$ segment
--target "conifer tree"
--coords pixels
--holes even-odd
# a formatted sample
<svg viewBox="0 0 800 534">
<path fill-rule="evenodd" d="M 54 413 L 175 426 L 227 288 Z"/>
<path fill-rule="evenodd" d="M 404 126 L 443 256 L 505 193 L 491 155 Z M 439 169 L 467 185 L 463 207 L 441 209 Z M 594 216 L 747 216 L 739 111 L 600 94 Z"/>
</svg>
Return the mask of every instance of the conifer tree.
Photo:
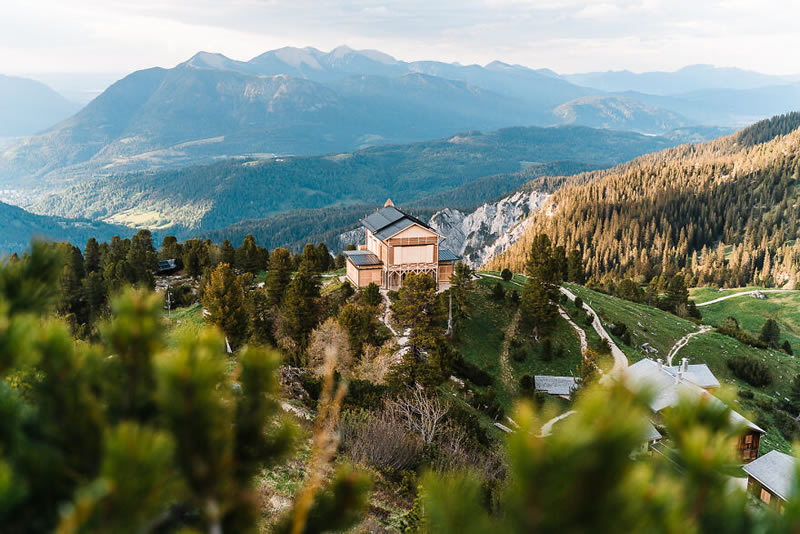
<svg viewBox="0 0 800 534">
<path fill-rule="evenodd" d="M 265 288 L 268 301 L 271 307 L 278 305 L 283 301 L 285 293 L 291 279 L 292 260 L 290 252 L 286 249 L 282 248 L 278 248 L 273 251 L 270 257 L 269 264 L 269 268 L 266 275 Z"/>
<path fill-rule="evenodd" d="M 398 292 L 398 297 L 392 305 L 393 318 L 401 327 L 410 329 L 409 341 L 413 356 L 419 358 L 423 350 L 430 349 L 434 347 L 438 338 L 444 334 L 443 322 L 445 318 L 445 312 L 436 293 L 436 283 L 432 277 L 426 274 L 414 274 L 410 273 L 405 276 L 402 285 Z"/>
<path fill-rule="evenodd" d="M 776 348 L 779 346 L 780 338 L 780 327 L 776 320 L 770 318 L 763 325 L 760 332 L 759 339 L 772 348 Z"/>
<path fill-rule="evenodd" d="M 582 285 L 585 283 L 584 267 L 582 257 L 580 251 L 575 249 L 570 251 L 567 257 L 567 275 L 566 279 L 570 282 L 576 283 Z"/>
<path fill-rule="evenodd" d="M 320 293 L 318 275 L 303 265 L 289 284 L 282 309 L 283 314 L 285 334 L 292 339 L 300 351 L 307 346 L 308 336 L 316 325 L 319 317 L 318 300 Z"/>
<path fill-rule="evenodd" d="M 236 266 L 243 271 L 256 274 L 265 268 L 262 264 L 262 255 L 252 235 L 248 234 L 243 240 L 242 244 L 236 251 Z"/>
<path fill-rule="evenodd" d="M 222 244 L 220 248 L 220 263 L 226 263 L 232 266 L 236 265 L 236 249 L 232 245 L 228 239 L 224 239 Z"/>
<path fill-rule="evenodd" d="M 211 274 L 204 290 L 203 304 L 208 313 L 207 319 L 212 324 L 217 325 L 226 336 L 232 348 L 236 349 L 245 341 L 248 331 L 248 316 L 245 307 L 245 297 L 243 288 L 240 280 L 228 264 L 220 264 Z"/>
<path fill-rule="evenodd" d="M 455 264 L 453 273 L 450 280 L 450 292 L 452 296 L 453 320 L 454 331 L 463 319 L 470 314 L 469 298 L 474 290 L 473 270 L 467 265 L 460 261 Z"/>
<path fill-rule="evenodd" d="M 85 267 L 87 274 L 97 272 L 101 270 L 102 264 L 101 266 L 102 261 L 100 249 L 98 242 L 94 237 L 90 237 L 87 242 L 84 255 Z"/>
</svg>

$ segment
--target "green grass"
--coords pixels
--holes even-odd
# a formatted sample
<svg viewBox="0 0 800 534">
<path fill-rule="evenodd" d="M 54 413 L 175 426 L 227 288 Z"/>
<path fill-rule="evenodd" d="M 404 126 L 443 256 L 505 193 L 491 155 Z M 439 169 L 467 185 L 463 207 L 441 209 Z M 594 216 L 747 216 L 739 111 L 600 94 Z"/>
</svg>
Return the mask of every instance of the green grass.
<svg viewBox="0 0 800 534">
<path fill-rule="evenodd" d="M 638 347 L 647 342 L 658 350 L 657 356 L 665 359 L 671 348 L 680 338 L 699 329 L 694 323 L 663 311 L 654 307 L 625 300 L 591 290 L 575 284 L 563 284 L 576 295 L 581 297 L 592 309 L 596 311 L 604 324 L 624 322 L 631 333 L 631 345 L 627 345 L 619 338 L 611 336 L 632 364 L 646 356 Z"/>
<path fill-rule="evenodd" d="M 690 299 L 694 300 L 698 304 L 706 302 L 725 296 L 764 288 L 753 286 L 749 286 L 744 288 L 724 289 L 709 288 L 707 287 L 690 289 Z"/>
<path fill-rule="evenodd" d="M 753 400 L 737 398 L 732 402 L 732 407 L 766 430 L 768 434 L 762 438 L 761 454 L 776 449 L 786 452 L 790 451 L 790 444 L 775 426 L 775 411 L 765 407 L 787 396 L 793 379 L 800 371 L 800 361 L 779 351 L 756 349 L 725 335 L 711 331 L 691 338 L 678 354 L 677 358 L 688 357 L 691 363 L 706 363 L 722 385 L 738 391 L 751 390 L 755 396 Z M 627 301 L 589 290 L 581 286 L 565 284 L 577 295 L 590 305 L 600 316 L 605 324 L 623 320 L 634 335 L 632 343 L 637 347 L 646 341 L 659 350 L 658 356 L 665 358 L 673 344 L 688 332 L 696 331 L 696 324 L 653 307 Z M 758 358 L 768 366 L 773 378 L 772 384 L 762 388 L 755 388 L 734 376 L 727 365 L 727 360 L 738 355 Z M 766 319 L 757 315 L 768 308 L 758 308 L 769 302 L 771 297 L 791 298 L 789 295 L 768 293 L 765 301 L 744 296 L 700 308 L 704 324 L 713 324 L 714 309 L 718 307 L 755 307 L 751 318 L 760 325 Z M 615 338 L 621 349 L 626 352 L 631 362 L 637 361 L 645 356 L 636 348 L 627 346 Z M 797 311 L 797 304 L 782 304 L 791 310 L 784 311 L 791 319 Z M 721 313 L 723 319 L 732 313 Z"/>
<path fill-rule="evenodd" d="M 205 325 L 202 313 L 202 308 L 201 304 L 197 303 L 191 306 L 172 310 L 168 317 L 166 311 L 164 317 L 168 325 L 166 339 L 166 344 L 168 348 L 175 348 L 178 346 L 180 339 L 186 335 L 197 335 Z"/>
<path fill-rule="evenodd" d="M 494 301 L 491 296 L 491 288 L 499 281 L 491 278 L 483 278 L 476 283 L 476 290 L 470 299 L 471 308 L 471 316 L 462 323 L 455 348 L 463 354 L 466 360 L 484 369 L 493 376 L 499 400 L 507 410 L 512 406 L 515 395 L 511 388 L 506 387 L 502 379 L 500 361 L 505 335 L 517 310 L 508 297 L 502 302 Z M 553 331 L 550 335 L 554 348 L 559 345 L 563 346 L 564 352 L 562 358 L 555 358 L 548 363 L 541 359 L 541 347 L 523 327 L 517 337 L 521 342 L 520 348 L 526 352 L 527 356 L 524 361 L 518 362 L 509 356 L 512 384 L 515 389 L 524 374 L 568 375 L 573 374 L 581 359 L 579 338 L 570 325 L 559 316 Z M 517 285 L 500 281 L 507 290 L 520 289 Z"/>
<path fill-rule="evenodd" d="M 776 293 L 764 293 L 765 299 L 759 299 L 748 296 L 743 296 L 729 299 L 700 308 L 704 321 L 708 324 L 719 325 L 729 316 L 735 317 L 739 323 L 740 328 L 757 337 L 763 324 L 770 318 L 774 319 L 778 322 L 781 332 L 781 340 L 786 339 L 790 342 L 794 353 L 798 353 L 800 349 L 800 291 Z"/>
</svg>

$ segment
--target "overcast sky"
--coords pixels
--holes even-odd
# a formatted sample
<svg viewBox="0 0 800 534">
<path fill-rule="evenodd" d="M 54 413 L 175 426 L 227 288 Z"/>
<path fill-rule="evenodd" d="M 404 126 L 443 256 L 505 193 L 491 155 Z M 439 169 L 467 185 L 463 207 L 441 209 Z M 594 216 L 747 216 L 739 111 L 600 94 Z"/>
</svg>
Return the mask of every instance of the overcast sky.
<svg viewBox="0 0 800 534">
<path fill-rule="evenodd" d="M 602 70 L 672 70 L 695 63 L 736 66 L 774 74 L 798 73 L 800 1 L 778 0 L 415 0 L 391 1 L 361 0 L 0 0 L 0 73 L 17 74 L 53 72 L 127 72 L 156 65 L 170 67 L 201 50 L 218 52 L 243 61 L 267 50 L 285 46 L 311 46 L 327 50 L 344 43 L 354 48 L 376 48 L 404 60 L 430 59 L 484 64 L 494 59 L 536 67 L 547 67 L 562 73 Z"/>
</svg>

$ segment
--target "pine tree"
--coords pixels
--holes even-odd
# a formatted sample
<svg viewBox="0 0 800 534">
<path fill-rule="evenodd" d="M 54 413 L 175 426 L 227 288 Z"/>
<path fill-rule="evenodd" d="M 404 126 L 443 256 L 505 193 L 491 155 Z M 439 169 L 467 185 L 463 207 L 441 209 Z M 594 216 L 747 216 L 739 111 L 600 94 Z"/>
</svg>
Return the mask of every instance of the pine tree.
<svg viewBox="0 0 800 534">
<path fill-rule="evenodd" d="M 285 293 L 291 279 L 292 258 L 290 253 L 287 249 L 279 248 L 273 251 L 270 257 L 269 268 L 266 275 L 265 288 L 268 301 L 271 307 L 278 305 L 283 301 Z"/>
<path fill-rule="evenodd" d="M 262 255 L 252 235 L 248 234 L 243 240 L 242 245 L 237 249 L 235 254 L 236 260 L 235 266 L 245 272 L 256 274 L 264 269 L 264 265 L 262 265 Z"/>
<path fill-rule="evenodd" d="M 236 249 L 232 245 L 228 239 L 223 239 L 223 242 L 220 248 L 220 263 L 226 263 L 232 266 L 236 265 Z"/>
<path fill-rule="evenodd" d="M 463 319 L 469 316 L 470 312 L 470 303 L 469 299 L 474 290 L 475 284 L 473 278 L 474 274 L 470 266 L 460 261 L 455 265 L 453 273 L 450 280 L 450 292 L 452 296 L 453 322 L 454 331 Z"/>
<path fill-rule="evenodd" d="M 520 311 L 522 318 L 524 324 L 533 330 L 534 336 L 538 339 L 548 333 L 554 322 L 557 314 L 557 310 L 550 300 L 550 296 L 542 285 L 534 282 L 530 282 L 524 287 L 520 301 Z"/>
<path fill-rule="evenodd" d="M 759 339 L 772 348 L 776 348 L 779 346 L 780 338 L 780 327 L 775 319 L 768 319 L 761 328 Z"/>
<path fill-rule="evenodd" d="M 230 345 L 235 351 L 246 339 L 248 331 L 248 317 L 245 306 L 245 296 L 241 282 L 232 269 L 228 264 L 220 264 L 212 273 L 204 289 L 203 304 L 208 313 L 207 320 L 220 328 L 227 338 Z"/>
<path fill-rule="evenodd" d="M 687 309 L 689 293 L 682 275 L 678 274 L 672 277 L 666 290 L 666 304 L 669 311 L 676 313 L 681 309 Z"/>
<path fill-rule="evenodd" d="M 301 351 L 307 346 L 308 336 L 316 325 L 319 317 L 318 300 L 320 293 L 320 287 L 317 274 L 305 268 L 301 268 L 289 284 L 282 308 L 284 333 L 294 341 L 296 347 Z"/>
<path fill-rule="evenodd" d="M 397 298 L 392 305 L 393 318 L 401 327 L 410 329 L 409 341 L 413 356 L 419 358 L 423 350 L 430 349 L 434 347 L 438 338 L 442 336 L 444 332 L 443 323 L 445 319 L 445 312 L 436 293 L 436 283 L 431 276 L 424 274 L 407 274 L 399 291 Z"/>
<path fill-rule="evenodd" d="M 102 265 L 102 261 L 99 244 L 93 236 L 87 242 L 84 255 L 85 265 L 85 269 L 87 273 L 91 273 L 100 272 Z"/>
</svg>

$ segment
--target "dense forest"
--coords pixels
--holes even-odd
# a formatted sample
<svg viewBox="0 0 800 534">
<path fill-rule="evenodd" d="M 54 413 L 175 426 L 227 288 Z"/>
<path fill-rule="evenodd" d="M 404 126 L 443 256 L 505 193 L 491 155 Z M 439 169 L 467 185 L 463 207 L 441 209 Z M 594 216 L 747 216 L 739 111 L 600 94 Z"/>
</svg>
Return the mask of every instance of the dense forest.
<svg viewBox="0 0 800 534">
<path fill-rule="evenodd" d="M 617 132 L 579 127 L 509 128 L 490 133 L 469 132 L 430 142 L 368 148 L 357 152 L 308 157 L 291 156 L 260 160 L 231 159 L 212 164 L 169 170 L 104 177 L 81 183 L 44 199 L 32 208 L 38 213 L 106 219 L 110 217 L 119 223 L 133 222 L 140 226 L 146 221 L 151 228 L 176 227 L 173 233 L 184 236 L 191 232 L 214 230 L 248 219 L 257 219 L 297 209 L 312 209 L 362 203 L 382 203 L 389 197 L 399 204 L 415 202 L 434 194 L 448 192 L 478 179 L 502 173 L 514 173 L 531 166 L 535 176 L 550 172 L 569 173 L 587 168 L 607 167 L 651 151 L 674 145 L 676 141 L 627 132 Z M 514 189 L 526 178 L 522 175 L 485 181 L 474 188 L 462 188 L 455 197 L 442 197 L 443 202 L 457 200 L 461 205 L 472 206 Z M 568 162 L 554 167 L 546 166 L 551 162 Z M 446 206 L 427 203 L 426 207 L 440 208 Z"/>
<path fill-rule="evenodd" d="M 555 193 L 548 206 L 533 216 L 526 233 L 513 248 L 490 262 L 491 267 L 521 270 L 534 236 L 546 232 L 558 246 L 581 251 L 588 278 L 630 278 L 644 283 L 661 274 L 670 276 L 682 270 L 691 285 L 740 286 L 750 284 L 777 286 L 796 281 L 800 270 L 800 243 L 798 239 L 800 157 L 800 113 L 793 113 L 758 123 L 734 135 L 701 145 L 685 145 L 642 157 L 612 170 L 589 173 L 582 178 L 585 184 L 566 187 Z"/>
</svg>

